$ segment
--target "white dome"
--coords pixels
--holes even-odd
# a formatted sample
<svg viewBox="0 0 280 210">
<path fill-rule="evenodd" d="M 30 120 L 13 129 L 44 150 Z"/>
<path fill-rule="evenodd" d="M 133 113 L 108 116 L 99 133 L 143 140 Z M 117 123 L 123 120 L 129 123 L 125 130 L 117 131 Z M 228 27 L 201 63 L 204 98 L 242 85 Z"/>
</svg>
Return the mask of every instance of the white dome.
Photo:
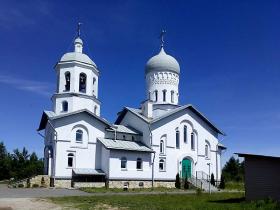
<svg viewBox="0 0 280 210">
<path fill-rule="evenodd" d="M 88 64 L 93 65 L 96 67 L 96 64 L 85 54 L 77 52 L 70 52 L 65 54 L 61 57 L 60 62 L 63 62 L 76 61 Z"/>
<path fill-rule="evenodd" d="M 146 74 L 150 72 L 157 71 L 157 72 L 162 71 L 170 71 L 179 74 L 180 72 L 180 68 L 179 64 L 175 58 L 169 55 L 167 55 L 162 46 L 160 53 L 157 55 L 156 55 L 149 59 L 149 60 L 146 65 L 145 70 Z"/>
</svg>

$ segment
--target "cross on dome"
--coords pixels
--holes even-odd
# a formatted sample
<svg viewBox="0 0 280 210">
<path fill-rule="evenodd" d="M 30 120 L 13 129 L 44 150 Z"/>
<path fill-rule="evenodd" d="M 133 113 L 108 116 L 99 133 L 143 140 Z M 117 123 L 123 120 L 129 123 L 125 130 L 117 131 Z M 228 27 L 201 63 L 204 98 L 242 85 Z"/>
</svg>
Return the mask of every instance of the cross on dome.
<svg viewBox="0 0 280 210">
<path fill-rule="evenodd" d="M 81 33 L 81 27 L 82 23 L 80 22 L 78 22 L 77 27 L 77 37 L 80 37 Z"/>
<path fill-rule="evenodd" d="M 163 29 L 160 34 L 160 37 L 159 37 L 161 40 L 161 48 L 163 48 L 164 44 L 164 35 L 166 34 L 166 30 Z"/>
</svg>

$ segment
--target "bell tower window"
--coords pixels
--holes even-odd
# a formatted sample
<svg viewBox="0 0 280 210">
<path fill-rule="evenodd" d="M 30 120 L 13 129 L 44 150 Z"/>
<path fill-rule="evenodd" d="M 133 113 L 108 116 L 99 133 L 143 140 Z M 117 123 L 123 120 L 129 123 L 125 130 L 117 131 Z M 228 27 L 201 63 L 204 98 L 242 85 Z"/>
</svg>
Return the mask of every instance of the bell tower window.
<svg viewBox="0 0 280 210">
<path fill-rule="evenodd" d="M 70 82 L 71 76 L 70 72 L 66 72 L 65 75 L 65 91 L 70 91 Z"/>
<path fill-rule="evenodd" d="M 165 103 L 166 99 L 166 90 L 163 90 L 163 100 Z"/>
<path fill-rule="evenodd" d="M 82 73 L 80 74 L 79 83 L 79 91 L 83 93 L 86 93 L 86 78 L 87 80 L 86 74 Z"/>
<path fill-rule="evenodd" d="M 155 93 L 155 102 L 157 102 L 158 98 L 158 91 L 156 89 L 154 93 Z"/>
<path fill-rule="evenodd" d="M 171 102 L 174 103 L 174 91 L 171 91 Z"/>
<path fill-rule="evenodd" d="M 62 104 L 62 112 L 67 112 L 68 110 L 68 102 L 67 101 L 63 101 Z"/>
</svg>

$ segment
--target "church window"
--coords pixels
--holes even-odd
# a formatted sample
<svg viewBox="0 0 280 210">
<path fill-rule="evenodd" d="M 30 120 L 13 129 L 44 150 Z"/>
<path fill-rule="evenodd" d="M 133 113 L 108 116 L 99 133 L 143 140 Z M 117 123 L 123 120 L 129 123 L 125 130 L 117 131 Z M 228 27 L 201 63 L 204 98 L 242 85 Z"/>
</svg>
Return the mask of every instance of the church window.
<svg viewBox="0 0 280 210">
<path fill-rule="evenodd" d="M 163 158 L 159 160 L 159 171 L 166 171 L 166 165 L 165 158 L 164 160 Z"/>
<path fill-rule="evenodd" d="M 136 140 L 135 139 L 133 135 L 132 137 L 132 141 Z"/>
<path fill-rule="evenodd" d="M 179 130 L 176 130 L 176 148 L 179 149 L 180 147 L 180 134 Z"/>
<path fill-rule="evenodd" d="M 68 102 L 67 101 L 63 101 L 62 104 L 62 110 L 63 112 L 67 112 L 68 110 Z"/>
<path fill-rule="evenodd" d="M 79 91 L 83 93 L 86 93 L 86 81 L 87 77 L 86 79 L 86 74 L 82 73 L 80 74 L 79 83 Z"/>
<path fill-rule="evenodd" d="M 94 114 L 97 114 L 97 106 L 94 106 Z"/>
<path fill-rule="evenodd" d="M 208 149 L 209 147 L 207 143 L 205 146 L 205 157 L 208 158 L 209 157 L 209 153 Z"/>
<path fill-rule="evenodd" d="M 161 140 L 160 143 L 160 153 L 163 154 L 164 152 L 164 140 Z"/>
<path fill-rule="evenodd" d="M 137 158 L 136 169 L 138 170 L 142 170 L 142 159 L 141 158 Z"/>
<path fill-rule="evenodd" d="M 74 165 L 74 154 L 73 153 L 69 153 L 68 156 L 68 167 L 73 167 Z"/>
<path fill-rule="evenodd" d="M 158 91 L 156 89 L 154 93 L 155 93 L 155 102 L 157 102 L 158 98 Z"/>
<path fill-rule="evenodd" d="M 71 77 L 70 72 L 66 72 L 65 75 L 65 91 L 70 91 L 70 81 Z"/>
<path fill-rule="evenodd" d="M 121 169 L 127 169 L 127 161 L 126 157 L 122 157 L 121 160 Z"/>
<path fill-rule="evenodd" d="M 82 142 L 83 140 L 83 131 L 79 129 L 79 130 L 76 131 L 76 142 Z"/>
<path fill-rule="evenodd" d="M 187 126 L 185 124 L 184 129 L 184 142 L 187 143 Z"/>
<path fill-rule="evenodd" d="M 195 150 L 195 137 L 193 132 L 191 135 L 191 149 L 194 150 Z"/>
<path fill-rule="evenodd" d="M 171 102 L 174 103 L 174 91 L 171 91 Z"/>
<path fill-rule="evenodd" d="M 163 100 L 165 103 L 166 99 L 166 90 L 163 90 Z"/>
</svg>

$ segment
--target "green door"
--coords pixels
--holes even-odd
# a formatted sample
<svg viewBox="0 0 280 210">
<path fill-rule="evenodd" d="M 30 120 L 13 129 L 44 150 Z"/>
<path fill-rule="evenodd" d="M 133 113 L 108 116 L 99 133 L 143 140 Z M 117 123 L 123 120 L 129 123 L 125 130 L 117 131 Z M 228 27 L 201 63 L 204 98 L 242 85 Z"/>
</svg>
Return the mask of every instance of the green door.
<svg viewBox="0 0 280 210">
<path fill-rule="evenodd" d="M 182 178 L 191 178 L 191 173 L 192 175 L 191 170 L 191 161 L 188 159 L 184 159 L 182 162 Z"/>
</svg>

